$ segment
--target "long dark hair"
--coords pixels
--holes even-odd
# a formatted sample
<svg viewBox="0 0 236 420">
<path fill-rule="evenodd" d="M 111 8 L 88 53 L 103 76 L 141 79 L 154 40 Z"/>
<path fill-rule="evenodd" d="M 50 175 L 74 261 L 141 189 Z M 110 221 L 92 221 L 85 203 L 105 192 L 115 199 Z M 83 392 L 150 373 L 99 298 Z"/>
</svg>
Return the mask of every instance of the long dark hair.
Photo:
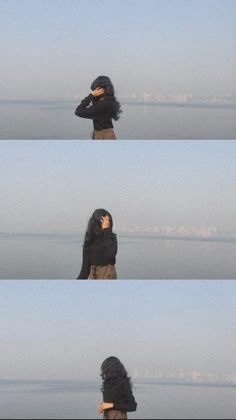
<svg viewBox="0 0 236 420">
<path fill-rule="evenodd" d="M 106 359 L 103 362 L 101 366 L 101 375 L 103 382 L 102 387 L 102 391 L 106 385 L 111 385 L 111 386 L 116 382 L 121 379 L 127 379 L 130 383 L 130 379 L 124 366 L 118 358 L 114 356 L 111 356 Z"/>
<path fill-rule="evenodd" d="M 113 225 L 113 220 L 111 215 L 107 210 L 100 208 L 102 209 L 96 209 L 93 213 L 88 222 L 88 223 L 84 239 L 84 246 L 88 246 L 93 242 L 95 238 L 101 236 L 102 232 L 101 222 L 101 218 L 105 216 L 109 216 L 110 222 L 110 227 L 112 231 Z"/>
<path fill-rule="evenodd" d="M 112 111 L 112 117 L 116 122 L 120 117 L 121 112 L 122 112 L 120 103 L 117 100 L 115 93 L 114 87 L 109 77 L 105 76 L 99 76 L 92 82 L 91 86 L 91 90 L 94 90 L 99 87 L 104 88 L 105 92 L 105 94 L 103 95 L 106 99 L 110 99 L 113 103 Z M 96 98 L 93 98 L 95 102 L 101 98 L 100 96 Z"/>
</svg>

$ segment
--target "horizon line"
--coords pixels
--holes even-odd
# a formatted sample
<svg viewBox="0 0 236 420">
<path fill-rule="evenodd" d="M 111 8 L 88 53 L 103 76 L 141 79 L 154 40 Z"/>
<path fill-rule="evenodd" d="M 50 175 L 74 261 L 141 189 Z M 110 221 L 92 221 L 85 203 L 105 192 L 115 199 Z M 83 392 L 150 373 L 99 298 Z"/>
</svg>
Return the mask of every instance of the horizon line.
<svg viewBox="0 0 236 420">
<path fill-rule="evenodd" d="M 141 239 L 148 239 L 171 240 L 177 240 L 196 241 L 213 242 L 236 243 L 236 236 L 231 237 L 226 234 L 222 234 L 222 236 L 218 236 L 196 235 L 187 234 L 183 235 L 177 233 L 171 235 L 165 234 L 161 234 L 157 232 L 143 231 L 118 231 L 117 235 L 124 237 L 132 238 L 137 237 Z M 3 236 L 48 236 L 54 237 L 67 236 L 74 236 L 72 237 L 84 236 L 84 232 L 79 231 L 75 233 L 76 232 L 12 232 L 0 231 L 0 235 Z"/>
<path fill-rule="evenodd" d="M 175 378 L 161 378 L 149 376 L 150 377 L 141 376 L 135 377 L 134 375 L 130 375 L 132 382 L 137 384 L 145 382 L 159 385 L 182 386 L 186 386 L 225 387 L 236 387 L 236 381 L 232 381 L 225 379 L 217 379 L 213 381 L 206 378 L 202 380 L 196 380 L 190 379 L 186 377 L 181 379 Z M 22 382 L 25 384 L 29 383 L 29 386 L 32 382 L 37 383 L 62 382 L 66 383 L 71 382 L 92 381 L 95 383 L 101 383 L 101 380 L 99 378 L 92 376 L 85 376 L 78 378 L 17 378 L 4 378 L 0 379 L 0 384 L 6 382 Z"/>
<path fill-rule="evenodd" d="M 132 99 L 132 97 L 124 97 L 120 96 L 121 105 L 141 106 L 153 106 L 174 107 L 178 107 L 187 108 L 191 107 L 196 108 L 213 108 L 217 109 L 221 108 L 230 109 L 234 109 L 236 106 L 236 102 L 231 102 L 227 103 L 223 102 L 211 102 L 211 100 L 207 101 L 203 101 L 195 99 L 191 101 L 185 101 L 165 100 L 161 101 L 157 100 L 152 100 Z M 58 103 L 70 103 L 76 104 L 80 99 L 78 98 L 48 98 L 23 98 L 0 99 L 0 105 L 9 104 L 13 104 L 17 105 L 24 104 L 35 104 L 46 105 Z M 81 96 L 81 101 L 83 99 Z"/>
</svg>

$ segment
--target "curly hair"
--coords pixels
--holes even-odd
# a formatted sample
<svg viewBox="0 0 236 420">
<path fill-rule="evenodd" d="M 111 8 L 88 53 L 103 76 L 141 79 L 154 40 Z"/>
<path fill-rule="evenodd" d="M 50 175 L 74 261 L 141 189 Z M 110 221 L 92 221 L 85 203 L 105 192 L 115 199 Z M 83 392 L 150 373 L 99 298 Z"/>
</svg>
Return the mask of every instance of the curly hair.
<svg viewBox="0 0 236 420">
<path fill-rule="evenodd" d="M 84 246 L 88 246 L 92 243 L 95 238 L 101 236 L 102 232 L 101 222 L 101 218 L 105 216 L 109 216 L 110 222 L 110 227 L 112 231 L 113 225 L 113 220 L 111 215 L 107 210 L 103 209 L 96 209 L 93 213 L 89 220 L 84 238 Z"/>
<path fill-rule="evenodd" d="M 111 385 L 120 379 L 126 379 L 130 382 L 130 379 L 124 366 L 118 358 L 114 356 L 111 356 L 106 359 L 103 362 L 101 366 L 101 375 L 103 382 L 102 386 L 102 390 L 104 390 L 104 386 L 109 385 Z"/>
<path fill-rule="evenodd" d="M 107 99 L 111 100 L 113 105 L 112 108 L 113 112 L 112 113 L 112 117 L 116 122 L 120 117 L 121 112 L 122 112 L 120 103 L 117 100 L 115 93 L 114 87 L 109 77 L 105 76 L 99 76 L 92 82 L 91 86 L 91 90 L 95 90 L 97 88 L 104 88 L 105 92 L 104 96 L 103 94 L 102 96 Z M 95 97 L 94 100 L 95 102 L 100 100 L 100 97 Z"/>
</svg>

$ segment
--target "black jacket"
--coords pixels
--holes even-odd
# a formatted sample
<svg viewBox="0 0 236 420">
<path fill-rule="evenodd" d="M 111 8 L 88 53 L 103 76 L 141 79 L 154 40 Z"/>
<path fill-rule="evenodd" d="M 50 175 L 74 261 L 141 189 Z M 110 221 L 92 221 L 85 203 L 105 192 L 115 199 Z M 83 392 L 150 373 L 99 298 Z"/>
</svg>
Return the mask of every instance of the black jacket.
<svg viewBox="0 0 236 420">
<path fill-rule="evenodd" d="M 103 229 L 102 234 L 95 239 L 89 246 L 83 245 L 83 258 L 82 267 L 79 275 L 76 279 L 88 279 L 90 271 L 90 266 L 105 266 L 110 264 L 114 266 L 116 262 L 117 246 L 117 240 L 116 235 L 112 232 L 111 228 Z"/>
<path fill-rule="evenodd" d="M 137 407 L 137 404 L 133 395 L 129 379 L 127 378 L 120 378 L 113 384 L 105 383 L 103 391 L 103 401 L 107 403 L 113 403 L 113 410 L 118 410 L 124 412 L 129 412 L 136 411 Z"/>
<path fill-rule="evenodd" d="M 115 109 L 116 105 L 113 99 L 106 96 L 102 96 L 99 101 L 93 102 L 95 97 L 91 94 L 81 101 L 80 105 L 76 108 L 75 113 L 78 117 L 86 118 L 93 120 L 94 130 L 100 130 L 104 129 L 113 128 L 112 120 L 112 116 L 116 111 Z"/>
</svg>

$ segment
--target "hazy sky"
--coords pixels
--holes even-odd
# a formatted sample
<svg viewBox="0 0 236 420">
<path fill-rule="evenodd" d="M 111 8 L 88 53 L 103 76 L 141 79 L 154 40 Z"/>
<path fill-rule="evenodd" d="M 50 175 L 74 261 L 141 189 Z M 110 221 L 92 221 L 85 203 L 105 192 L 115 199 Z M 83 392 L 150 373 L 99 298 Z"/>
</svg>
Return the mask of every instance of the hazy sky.
<svg viewBox="0 0 236 420">
<path fill-rule="evenodd" d="M 181 225 L 189 229 L 205 229 L 210 226 L 217 229 L 218 234 L 235 234 L 236 210 L 236 175 L 235 171 L 236 141 L 139 141 L 110 143 L 103 142 L 55 141 L 30 140 L 26 141 L 13 141 L 1 140 L 0 145 L 1 162 L 0 167 L 1 191 L 0 222 L 0 232 L 44 232 L 73 233 L 84 232 L 89 217 L 96 208 L 103 207 L 110 211 L 113 217 L 117 233 L 130 227 L 139 229 L 146 227 L 175 226 L 177 231 Z"/>
<path fill-rule="evenodd" d="M 156 92 L 164 95 L 192 94 L 198 96 L 214 96 L 236 95 L 236 70 L 235 66 L 236 36 L 236 4 L 234 0 L 159 0 L 121 0 L 117 2 L 106 0 L 56 0 L 52 1 L 42 0 L 33 1 L 29 0 L 0 0 L 1 74 L 0 97 L 5 99 L 66 98 L 70 99 L 83 96 L 87 93 L 92 80 L 100 74 L 106 74 L 111 77 L 119 95 L 151 93 Z"/>
<path fill-rule="evenodd" d="M 76 378 L 90 376 L 99 377 L 100 364 L 107 356 L 115 355 L 121 358 L 132 375 L 136 367 L 144 372 L 146 368 L 153 371 L 172 372 L 176 371 L 226 374 L 235 373 L 236 325 L 235 300 L 236 296 L 236 281 L 217 280 L 153 281 L 105 282 L 93 283 L 70 281 L 18 281 L 0 281 L 0 329 L 1 333 L 0 362 L 1 378 Z"/>
</svg>

